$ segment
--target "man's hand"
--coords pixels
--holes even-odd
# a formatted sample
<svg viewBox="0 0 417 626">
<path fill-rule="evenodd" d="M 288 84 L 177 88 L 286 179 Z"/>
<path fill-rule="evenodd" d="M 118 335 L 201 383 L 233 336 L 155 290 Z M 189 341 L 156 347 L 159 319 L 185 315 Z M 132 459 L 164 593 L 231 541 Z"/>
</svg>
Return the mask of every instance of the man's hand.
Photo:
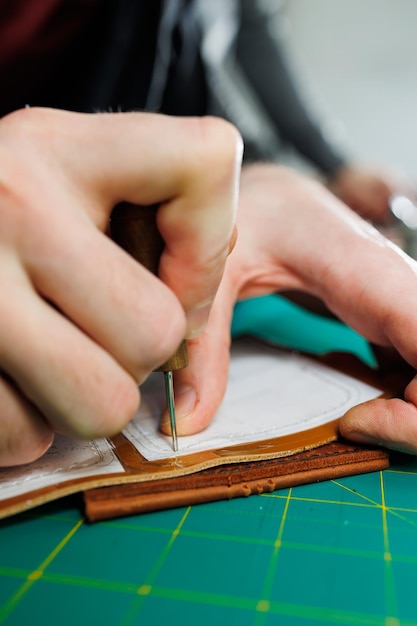
<svg viewBox="0 0 417 626">
<path fill-rule="evenodd" d="M 242 141 L 232 126 L 220 120 L 175 118 L 148 114 L 112 114 L 84 115 L 45 109 L 27 109 L 9 115 L 0 122 L 0 320 L 0 465 L 24 464 L 40 456 L 50 446 L 55 431 L 87 438 L 113 434 L 121 430 L 136 411 L 139 401 L 138 386 L 156 366 L 171 356 L 184 336 L 194 337 L 204 326 L 223 272 L 234 229 Z M 138 204 L 160 204 L 157 217 L 159 229 L 166 242 L 158 279 L 145 270 L 104 234 L 113 205 L 123 200 Z"/>
<path fill-rule="evenodd" d="M 344 205 L 319 184 L 278 166 L 252 166 L 243 170 L 238 221 L 239 237 L 235 248 L 228 260 L 225 274 L 205 331 L 189 345 L 190 367 L 176 373 L 176 407 L 178 434 L 189 434 L 202 429 L 209 423 L 223 397 L 227 378 L 230 336 L 230 323 L 236 299 L 256 296 L 282 290 L 300 289 L 321 299 L 331 311 L 374 343 L 395 348 L 412 367 L 417 367 L 417 316 L 414 312 L 417 299 L 417 264 Z M 371 438 L 394 447 L 398 445 L 417 452 L 417 379 L 406 390 L 407 403 L 397 400 L 382 401 L 376 400 L 353 410 L 342 421 L 342 431 L 346 436 L 360 440 Z"/>
</svg>

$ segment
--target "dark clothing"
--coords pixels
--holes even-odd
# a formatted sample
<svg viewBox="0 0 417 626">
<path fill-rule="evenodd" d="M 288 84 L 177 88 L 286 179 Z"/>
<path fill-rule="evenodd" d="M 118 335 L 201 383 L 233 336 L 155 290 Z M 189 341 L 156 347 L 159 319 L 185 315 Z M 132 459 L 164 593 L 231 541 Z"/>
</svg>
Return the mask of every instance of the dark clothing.
<svg viewBox="0 0 417 626">
<path fill-rule="evenodd" d="M 41 14 L 38 29 L 29 41 L 22 41 L 20 50 L 0 54 L 0 82 L 2 89 L 0 100 L 0 115 L 5 114 L 28 104 L 32 106 L 46 106 L 86 112 L 109 110 L 148 110 L 147 102 L 153 73 L 161 14 L 161 0 L 49 0 L 49 10 Z M 206 113 L 204 74 L 198 52 L 198 35 L 190 17 L 190 3 L 171 1 L 176 12 L 171 17 L 172 21 L 169 66 L 158 94 L 153 98 L 157 105 L 154 110 L 180 115 L 194 114 L 201 115 Z M 12 0 L 0 0 L 0 24 L 17 18 L 17 11 L 21 10 L 21 20 L 25 15 L 23 8 L 31 3 Z M 33 19 L 33 11 L 26 18 Z M 19 30 L 26 31 L 23 25 Z"/>
<path fill-rule="evenodd" d="M 239 29 L 236 42 L 236 57 L 254 91 L 282 141 L 290 145 L 318 169 L 328 175 L 344 164 L 344 160 L 335 150 L 315 117 L 315 113 L 311 112 L 311 106 L 304 100 L 302 85 L 298 84 L 297 72 L 292 67 L 291 61 L 286 53 L 286 46 L 277 27 L 272 35 L 269 23 L 273 17 L 279 25 L 279 10 L 272 15 L 258 10 L 256 0 L 240 0 L 241 16 Z"/>
<path fill-rule="evenodd" d="M 202 115 L 211 113 L 226 117 L 240 129 L 246 146 L 245 156 L 253 160 L 279 159 L 280 141 L 289 143 L 321 171 L 330 175 L 345 162 L 326 138 L 297 91 L 285 57 L 284 47 L 269 33 L 269 17 L 259 0 L 0 0 L 0 116 L 27 105 L 61 108 L 82 112 L 144 110 L 179 115 Z M 219 54 L 216 38 L 207 48 L 207 35 L 215 22 L 228 30 L 224 44 L 224 55 Z M 200 9 L 212 14 L 208 19 L 197 19 Z"/>
</svg>

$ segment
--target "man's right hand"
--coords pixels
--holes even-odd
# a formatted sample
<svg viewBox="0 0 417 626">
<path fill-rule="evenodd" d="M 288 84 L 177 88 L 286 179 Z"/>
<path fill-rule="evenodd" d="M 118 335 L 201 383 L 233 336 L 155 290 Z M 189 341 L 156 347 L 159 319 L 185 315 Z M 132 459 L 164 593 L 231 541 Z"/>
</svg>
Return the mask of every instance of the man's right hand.
<svg viewBox="0 0 417 626">
<path fill-rule="evenodd" d="M 196 336 L 204 327 L 220 280 L 233 236 L 241 153 L 241 138 L 232 126 L 221 120 L 176 118 L 142 113 L 86 115 L 46 109 L 25 109 L 3 118 L 0 123 L 0 322 L 0 466 L 27 463 L 41 456 L 50 445 L 55 431 L 85 438 L 105 436 L 119 432 L 134 414 L 140 401 L 138 387 L 154 368 L 171 356 L 184 336 Z M 166 242 L 158 278 L 150 274 L 105 235 L 112 206 L 123 200 L 138 204 L 158 204 L 158 226 Z"/>
</svg>

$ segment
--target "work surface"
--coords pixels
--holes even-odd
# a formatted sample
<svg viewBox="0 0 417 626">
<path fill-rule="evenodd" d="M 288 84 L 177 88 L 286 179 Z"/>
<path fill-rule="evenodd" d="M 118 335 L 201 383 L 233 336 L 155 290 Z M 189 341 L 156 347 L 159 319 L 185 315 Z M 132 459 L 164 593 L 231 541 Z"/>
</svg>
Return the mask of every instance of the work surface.
<svg viewBox="0 0 417 626">
<path fill-rule="evenodd" d="M 415 596 L 415 574 L 417 566 L 417 466 L 416 462 L 408 467 L 281 491 L 271 494 L 133 517 L 89 526 L 70 502 L 50 505 L 31 514 L 1 523 L 0 588 L 0 624 L 21 626 L 25 624 L 61 625 L 94 624 L 129 626 L 136 624 L 213 624 L 266 625 L 280 623 L 290 626 L 309 624 L 354 624 L 391 626 L 417 624 L 417 610 Z"/>
<path fill-rule="evenodd" d="M 0 522 L 0 624 L 21 626 L 27 624 L 71 626 L 89 624 L 120 626 L 151 624 L 188 625 L 223 624 L 254 625 L 356 624 L 394 626 L 417 625 L 417 605 L 415 595 L 415 574 L 417 567 L 417 460 L 405 458 L 400 464 L 382 472 L 294 488 L 258 496 L 132 517 L 91 525 L 84 522 L 76 498 L 61 501 Z"/>
</svg>

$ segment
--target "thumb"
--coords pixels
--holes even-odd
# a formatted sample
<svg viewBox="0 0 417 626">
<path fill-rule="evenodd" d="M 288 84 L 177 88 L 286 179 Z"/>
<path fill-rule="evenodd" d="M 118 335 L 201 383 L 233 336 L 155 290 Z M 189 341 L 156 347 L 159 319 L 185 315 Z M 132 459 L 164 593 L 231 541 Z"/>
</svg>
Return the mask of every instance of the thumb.
<svg viewBox="0 0 417 626">
<path fill-rule="evenodd" d="M 396 399 L 375 399 L 356 406 L 349 410 L 343 417 L 340 423 L 340 432 L 343 437 L 362 444 L 379 445 L 392 449 L 410 453 L 417 454 L 417 406 L 411 402 L 395 398 Z"/>
<path fill-rule="evenodd" d="M 223 282 L 215 298 L 208 322 L 204 330 L 195 339 L 188 341 L 189 366 L 174 373 L 175 405 L 176 420 L 178 435 L 182 436 L 194 434 L 201 431 L 209 425 L 215 413 L 223 400 L 227 383 L 230 358 L 230 331 L 234 301 L 227 292 Z M 162 431 L 167 434 L 171 432 L 168 410 L 162 416 L 160 427 Z"/>
</svg>

